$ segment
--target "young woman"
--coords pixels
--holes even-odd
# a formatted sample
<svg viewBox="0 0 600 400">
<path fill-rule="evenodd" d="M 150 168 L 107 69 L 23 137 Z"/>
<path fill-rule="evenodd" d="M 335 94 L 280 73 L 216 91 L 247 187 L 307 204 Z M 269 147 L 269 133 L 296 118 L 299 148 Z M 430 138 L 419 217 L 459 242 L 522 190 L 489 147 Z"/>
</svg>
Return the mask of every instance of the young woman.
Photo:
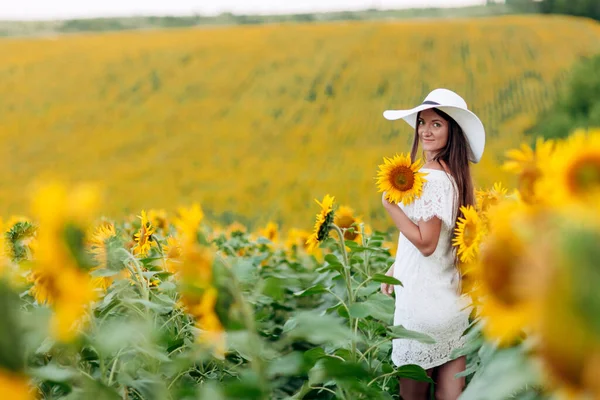
<svg viewBox="0 0 600 400">
<path fill-rule="evenodd" d="M 427 174 L 421 196 L 407 206 L 391 204 L 383 197 L 383 205 L 400 232 L 396 258 L 387 274 L 401 281 L 403 286 L 382 285 L 381 290 L 388 295 L 396 292 L 394 324 L 430 335 L 435 339 L 435 344 L 424 344 L 415 340 L 397 339 L 393 341 L 392 359 L 395 365 L 416 364 L 424 368 L 435 383 L 436 399 L 457 399 L 464 388 L 465 380 L 454 376 L 465 369 L 465 358 L 450 359 L 452 350 L 463 345 L 462 335 L 469 323 L 470 305 L 466 297 L 460 295 L 460 275 L 457 270 L 456 255 L 452 245 L 454 230 L 460 207 L 474 204 L 474 193 L 469 162 L 477 163 L 481 158 L 485 144 L 485 130 L 479 118 L 467 108 L 465 101 L 458 94 L 446 89 L 436 89 L 429 94 L 421 105 L 409 110 L 389 110 L 383 113 L 387 120 L 403 119 L 416 130 L 410 159 L 416 160 L 418 147 L 422 147 L 425 164 L 420 171 Z M 400 379 L 400 395 L 404 400 L 428 399 L 429 384 L 408 379 Z"/>
</svg>

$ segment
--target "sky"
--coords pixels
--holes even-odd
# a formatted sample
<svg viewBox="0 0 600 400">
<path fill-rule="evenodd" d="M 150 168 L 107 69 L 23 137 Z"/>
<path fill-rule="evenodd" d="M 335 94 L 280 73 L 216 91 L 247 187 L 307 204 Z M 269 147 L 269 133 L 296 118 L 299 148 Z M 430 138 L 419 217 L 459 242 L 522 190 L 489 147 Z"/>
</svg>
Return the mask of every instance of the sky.
<svg viewBox="0 0 600 400">
<path fill-rule="evenodd" d="M 213 15 L 223 12 L 232 12 L 238 14 L 257 14 L 347 10 L 374 8 L 409 8 L 430 6 L 441 7 L 451 7 L 465 5 L 483 4 L 486 0 L 327 0 L 304 0 L 300 1 L 292 0 L 0 0 L 0 20 L 64 19 L 68 18 L 146 15 L 178 15 L 195 14 Z"/>
</svg>

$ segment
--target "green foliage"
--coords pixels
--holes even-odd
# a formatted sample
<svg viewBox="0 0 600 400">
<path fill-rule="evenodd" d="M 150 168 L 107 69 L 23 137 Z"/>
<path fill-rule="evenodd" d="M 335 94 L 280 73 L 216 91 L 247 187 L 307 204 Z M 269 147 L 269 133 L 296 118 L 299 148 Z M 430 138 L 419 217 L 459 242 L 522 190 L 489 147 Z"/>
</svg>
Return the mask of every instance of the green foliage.
<svg viewBox="0 0 600 400">
<path fill-rule="evenodd" d="M 577 128 L 583 128 L 600 127 L 600 54 L 582 60 L 573 70 L 565 89 L 559 95 L 554 105 L 546 112 L 539 116 L 537 126 L 528 132 L 548 138 L 564 138 Z"/>
<path fill-rule="evenodd" d="M 5 280 L 0 278 L 0 314 L 2 317 L 2 327 L 0 330 L 0 369 L 5 369 L 15 372 L 21 372 L 24 366 L 24 362 L 22 340 L 21 317 L 18 311 L 19 304 L 18 297 L 10 288 Z"/>
<path fill-rule="evenodd" d="M 98 32 L 143 29 L 179 28 L 199 26 L 264 24 L 275 23 L 300 23 L 389 19 L 452 17 L 466 18 L 510 14 L 524 11 L 514 7 L 509 7 L 504 4 L 489 4 L 485 6 L 462 7 L 453 9 L 443 8 L 428 8 L 395 10 L 381 9 L 371 9 L 355 11 L 344 11 L 317 13 L 282 14 L 274 15 L 255 15 L 235 14 L 227 12 L 214 16 L 195 15 L 185 16 L 159 16 L 71 19 L 63 21 L 17 21 L 0 21 L 0 36 L 15 36 L 83 32 Z"/>
<path fill-rule="evenodd" d="M 544 13 L 565 14 L 592 18 L 600 21 L 600 3 L 596 0 L 542 0 L 539 4 L 540 11 Z"/>
</svg>

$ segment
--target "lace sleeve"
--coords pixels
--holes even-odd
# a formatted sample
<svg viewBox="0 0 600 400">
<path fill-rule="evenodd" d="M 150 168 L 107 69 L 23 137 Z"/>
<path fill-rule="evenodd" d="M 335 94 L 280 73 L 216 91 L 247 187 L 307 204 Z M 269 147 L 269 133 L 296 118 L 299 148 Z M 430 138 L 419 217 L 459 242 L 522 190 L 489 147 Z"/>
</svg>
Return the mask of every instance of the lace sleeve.
<svg viewBox="0 0 600 400">
<path fill-rule="evenodd" d="M 416 222 L 420 220 L 426 221 L 434 217 L 439 217 L 446 226 L 452 229 L 455 219 L 455 207 L 457 203 L 456 194 L 457 192 L 453 183 L 447 176 L 439 179 L 437 178 L 425 182 L 421 197 L 417 199 L 406 208 L 407 214 L 412 220 Z"/>
</svg>

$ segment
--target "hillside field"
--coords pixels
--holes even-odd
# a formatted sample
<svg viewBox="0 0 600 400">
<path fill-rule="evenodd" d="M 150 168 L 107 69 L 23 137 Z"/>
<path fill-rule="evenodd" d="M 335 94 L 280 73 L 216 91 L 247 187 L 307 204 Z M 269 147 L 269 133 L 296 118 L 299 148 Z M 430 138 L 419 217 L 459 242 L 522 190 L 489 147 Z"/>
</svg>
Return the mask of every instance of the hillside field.
<svg viewBox="0 0 600 400">
<path fill-rule="evenodd" d="M 0 207 L 3 216 L 28 212 L 29 184 L 39 178 L 58 177 L 70 182 L 86 180 L 101 183 L 106 197 L 101 211 L 114 217 L 146 208 L 173 208 L 199 200 L 208 215 L 226 222 L 236 220 L 258 226 L 271 219 L 285 226 L 311 227 L 314 214 L 314 199 L 331 193 L 340 204 L 348 204 L 377 228 L 388 225 L 373 178 L 383 157 L 408 149 L 413 134 L 403 122 L 392 123 L 381 118 L 384 109 L 413 107 L 436 86 L 457 90 L 486 124 L 488 144 L 482 162 L 474 168 L 477 186 L 488 186 L 498 179 L 511 184 L 511 177 L 499 169 L 504 151 L 518 146 L 540 112 L 550 106 L 575 61 L 600 50 L 600 24 L 589 20 L 554 16 L 510 16 L 493 18 L 266 25 L 72 35 L 22 39 L 0 39 Z"/>
</svg>

